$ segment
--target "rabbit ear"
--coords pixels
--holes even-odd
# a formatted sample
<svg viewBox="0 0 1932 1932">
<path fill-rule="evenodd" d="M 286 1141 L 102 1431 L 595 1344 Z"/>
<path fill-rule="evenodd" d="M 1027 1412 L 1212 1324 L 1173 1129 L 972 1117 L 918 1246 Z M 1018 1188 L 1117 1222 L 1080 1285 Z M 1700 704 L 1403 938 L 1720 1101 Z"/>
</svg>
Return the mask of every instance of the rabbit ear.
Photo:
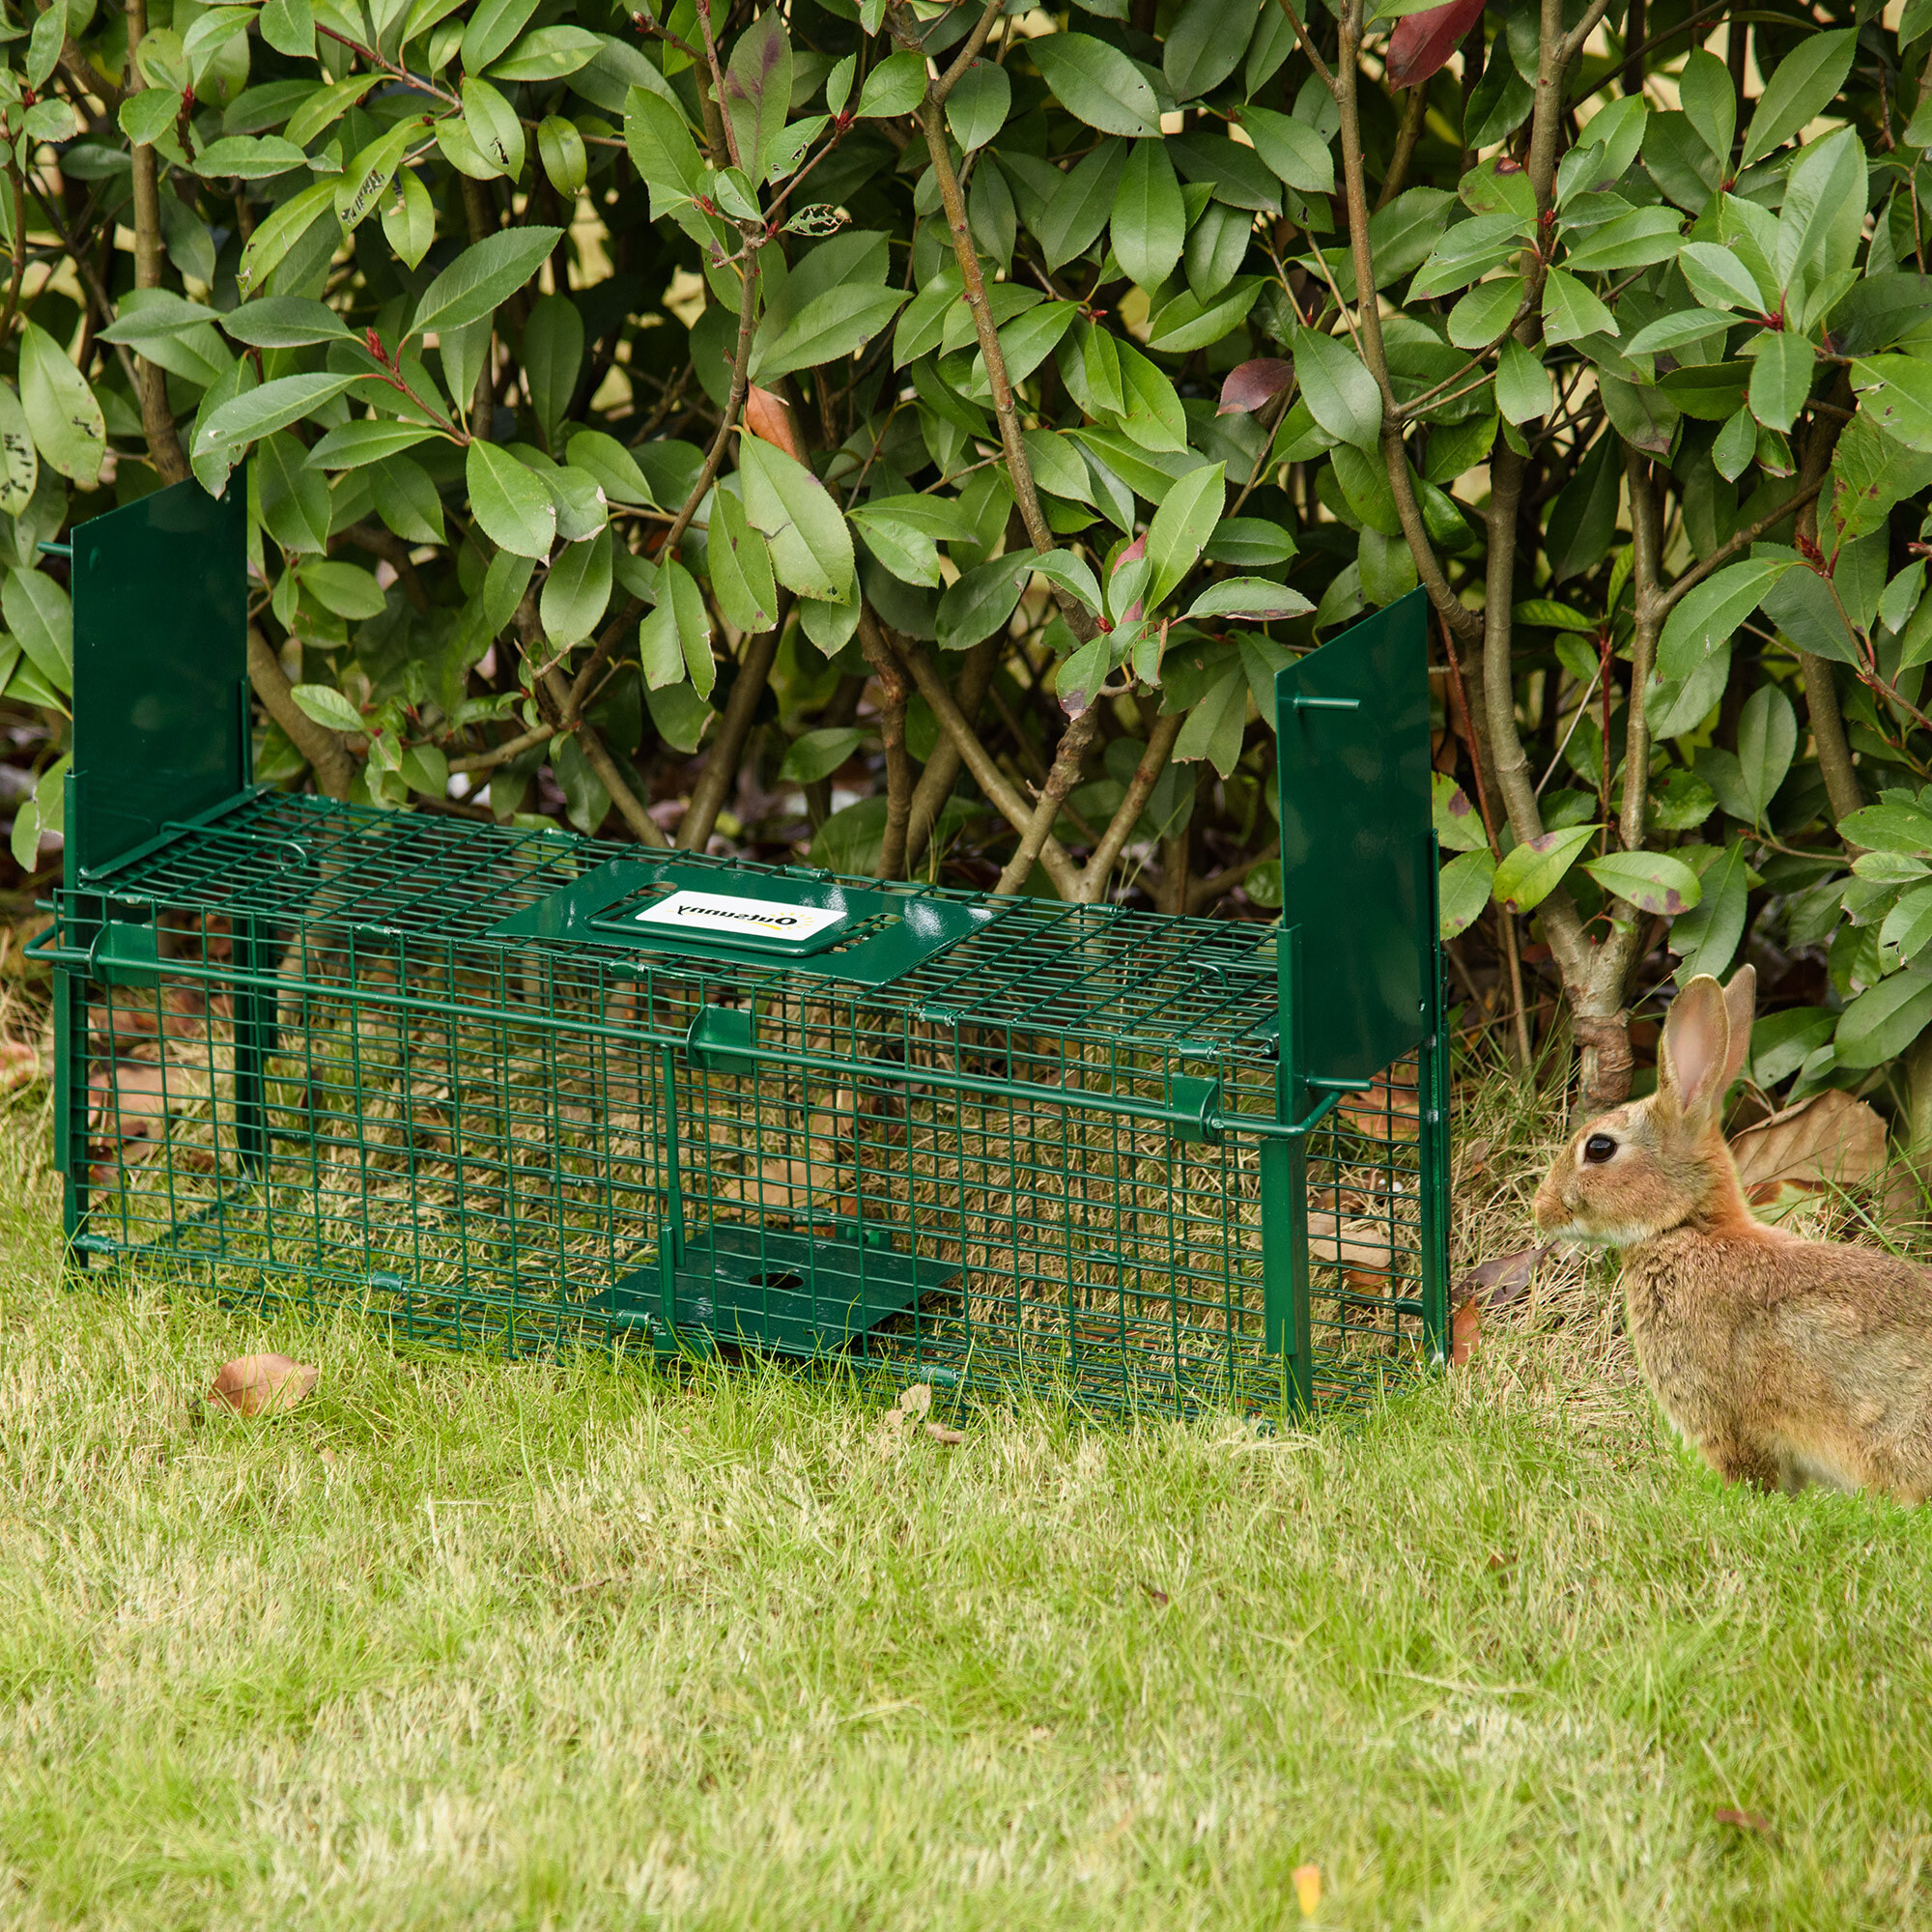
<svg viewBox="0 0 1932 1932">
<path fill-rule="evenodd" d="M 1747 964 L 1736 972 L 1724 993 L 1728 1034 L 1728 1047 L 1720 1087 L 1717 1090 L 1719 1100 L 1740 1075 L 1747 1056 L 1754 1014 L 1755 968 Z"/>
<path fill-rule="evenodd" d="M 1687 1122 L 1694 1122 L 1707 1113 L 1726 1089 L 1724 1070 L 1728 1060 L 1729 1025 L 1724 996 L 1716 980 L 1705 974 L 1694 977 L 1672 1003 L 1665 1022 L 1661 1084 Z"/>
</svg>

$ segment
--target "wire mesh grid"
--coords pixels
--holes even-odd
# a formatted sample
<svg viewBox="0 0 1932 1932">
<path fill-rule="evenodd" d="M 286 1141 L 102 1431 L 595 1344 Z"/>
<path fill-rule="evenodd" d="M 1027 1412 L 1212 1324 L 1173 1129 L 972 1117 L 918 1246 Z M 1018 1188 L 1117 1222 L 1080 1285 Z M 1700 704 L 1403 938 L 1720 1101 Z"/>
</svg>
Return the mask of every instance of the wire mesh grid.
<svg viewBox="0 0 1932 1932">
<path fill-rule="evenodd" d="M 518 1350 L 587 1340 L 660 1350 L 746 1343 L 800 1355 L 865 1353 L 910 1377 L 1060 1388 L 1099 1406 L 1280 1407 L 1283 1359 L 1269 1348 L 1265 1155 L 1254 1138 L 1178 1127 L 1176 1094 L 1210 1090 L 1224 1118 L 1276 1114 L 1276 983 L 1267 929 L 1023 900 L 892 984 L 860 987 L 822 973 L 641 952 L 619 944 L 492 940 L 502 919 L 637 849 L 265 793 L 121 867 L 91 895 L 65 895 L 62 922 L 96 932 L 71 1017 L 84 1181 L 77 1246 L 97 1254 L 163 1256 L 214 1269 L 230 1291 L 367 1306 L 414 1339 Z M 1293 1220 L 1306 1250 L 1318 1393 L 1344 1397 L 1399 1373 L 1423 1355 L 1423 1072 L 1412 1059 L 1344 1100 L 1296 1157 Z M 115 967 L 115 938 L 153 915 L 138 964 Z"/>
</svg>

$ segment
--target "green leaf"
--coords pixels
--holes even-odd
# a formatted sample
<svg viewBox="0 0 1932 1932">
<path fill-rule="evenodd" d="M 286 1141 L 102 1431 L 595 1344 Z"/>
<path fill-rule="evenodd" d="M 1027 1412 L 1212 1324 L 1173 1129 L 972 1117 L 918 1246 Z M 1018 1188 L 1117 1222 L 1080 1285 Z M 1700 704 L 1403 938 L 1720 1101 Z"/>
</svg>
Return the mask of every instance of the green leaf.
<svg viewBox="0 0 1932 1932">
<path fill-rule="evenodd" d="M 1555 831 L 1515 845 L 1496 867 L 1492 895 L 1508 911 L 1527 912 L 1542 902 L 1560 882 L 1599 832 L 1597 825 L 1580 825 Z"/>
<path fill-rule="evenodd" d="M 1172 274 L 1180 258 L 1186 232 L 1186 218 L 1179 185 L 1161 142 L 1143 138 L 1132 143 L 1121 174 L 1112 214 L 1112 242 L 1116 259 L 1131 280 L 1143 289 L 1155 289 Z"/>
<path fill-rule="evenodd" d="M 0 381 L 0 514 L 16 518 L 24 512 L 33 497 L 39 478 L 39 460 L 25 412 L 12 384 Z"/>
<path fill-rule="evenodd" d="M 1680 987 L 1702 972 L 1718 978 L 1728 969 L 1746 928 L 1749 887 L 1757 880 L 1749 866 L 1743 840 L 1734 840 L 1704 867 L 1700 876 L 1701 901 L 1694 909 L 1673 920 L 1667 944 L 1682 961 L 1675 977 Z"/>
<path fill-rule="evenodd" d="M 768 546 L 764 535 L 751 526 L 740 499 L 728 490 L 719 487 L 711 500 L 708 556 L 714 594 L 723 617 L 746 635 L 769 630 L 777 620 L 778 597 Z"/>
<path fill-rule="evenodd" d="M 530 306 L 525 328 L 523 355 L 525 383 L 531 408 L 548 442 L 554 444 L 574 394 L 583 355 L 584 331 L 581 311 L 569 296 L 556 293 L 539 297 Z"/>
<path fill-rule="evenodd" d="M 387 459 L 429 439 L 435 432 L 419 425 L 388 419 L 360 419 L 341 426 L 326 434 L 306 455 L 309 467 L 325 469 L 349 469 Z"/>
<path fill-rule="evenodd" d="M 537 129 L 539 156 L 547 175 L 558 192 L 573 201 L 587 180 L 587 150 L 582 133 L 573 122 L 559 115 L 551 114 L 542 121 Z"/>
<path fill-rule="evenodd" d="M 1779 687 L 1769 683 L 1760 686 L 1746 699 L 1738 724 L 1738 754 L 1742 781 L 1754 824 L 1765 824 L 1769 807 L 1790 769 L 1798 744 L 1798 725 L 1791 702 Z"/>
<path fill-rule="evenodd" d="M 1473 351 L 1486 349 L 1509 328 L 1521 302 L 1526 285 L 1521 275 L 1505 275 L 1476 284 L 1453 306 L 1446 326 L 1450 342 L 1459 348 Z"/>
<path fill-rule="evenodd" d="M 244 299 L 266 283 L 274 270 L 318 219 L 332 213 L 335 188 L 331 183 L 323 180 L 282 203 L 256 227 L 243 249 L 237 272 L 238 291 Z M 347 93 L 349 89 L 339 88 L 331 92 Z"/>
<path fill-rule="evenodd" d="M 846 763 L 864 743 L 864 733 L 850 726 L 820 728 L 805 732 L 790 744 L 779 771 L 780 779 L 802 784 L 810 784 L 823 781 Z"/>
<path fill-rule="evenodd" d="M 1932 879 L 1905 890 L 1883 921 L 1879 935 L 1882 957 L 1908 966 L 1932 941 Z"/>
<path fill-rule="evenodd" d="M 67 697 L 72 691 L 72 610 L 67 591 L 42 571 L 31 569 L 10 569 L 0 589 L 0 611 L 26 656 L 54 691 Z"/>
<path fill-rule="evenodd" d="M 292 696 L 298 708 L 314 722 L 335 730 L 350 733 L 362 733 L 368 729 L 366 721 L 343 695 L 333 687 L 320 684 L 299 684 L 293 687 Z"/>
<path fill-rule="evenodd" d="M 222 405 L 202 426 L 195 442 L 196 455 L 225 450 L 232 455 L 247 443 L 281 430 L 328 403 L 367 377 L 359 374 L 340 375 L 316 372 L 274 379 Z"/>
<path fill-rule="evenodd" d="M 1266 283 L 1261 276 L 1239 278 L 1212 302 L 1204 302 L 1191 292 L 1183 292 L 1163 306 L 1151 322 L 1148 345 L 1166 354 L 1180 355 L 1207 348 L 1228 336 L 1245 320 Z"/>
<path fill-rule="evenodd" d="M 1757 425 L 1747 407 L 1739 410 L 1726 421 L 1713 444 L 1712 461 L 1717 471 L 1728 481 L 1735 482 L 1754 459 L 1757 445 Z"/>
<path fill-rule="evenodd" d="M 1004 68 L 984 60 L 977 60 L 959 77 L 948 97 L 945 109 L 948 126 L 963 152 L 972 153 L 991 140 L 1006 123 L 1010 108 L 1011 83 Z"/>
<path fill-rule="evenodd" d="M 512 455 L 478 437 L 467 446 L 466 474 L 473 516 L 487 536 L 500 548 L 523 557 L 546 558 L 556 536 L 556 509 L 553 497 L 542 481 Z"/>
<path fill-rule="evenodd" d="M 1552 384 L 1539 355 L 1513 339 L 1504 342 L 1499 355 L 1495 378 L 1496 410 L 1507 421 L 1520 426 L 1547 414 L 1552 400 Z"/>
<path fill-rule="evenodd" d="M 1250 104 L 1241 110 L 1241 124 L 1269 171 L 1290 187 L 1303 194 L 1333 193 L 1336 182 L 1333 156 L 1325 139 L 1305 122 Z"/>
<path fill-rule="evenodd" d="M 394 178 L 394 190 L 383 210 L 382 224 L 385 240 L 408 268 L 416 269 L 435 238 L 435 208 L 426 186 L 413 171 L 405 169 Z"/>
<path fill-rule="evenodd" d="M 1438 845 L 1446 851 L 1488 850 L 1487 831 L 1474 805 L 1455 780 L 1442 772 L 1432 772 L 1432 815 Z"/>
<path fill-rule="evenodd" d="M 220 319 L 223 329 L 234 340 L 262 349 L 295 348 L 337 340 L 354 340 L 353 332 L 337 313 L 321 301 L 296 297 L 271 297 L 245 302 Z"/>
<path fill-rule="evenodd" d="M 1347 343 L 1299 327 L 1293 332 L 1293 356 L 1303 397 L 1315 421 L 1331 436 L 1365 451 L 1379 451 L 1382 400 L 1374 378 Z"/>
<path fill-rule="evenodd" d="M 308 164 L 303 151 L 288 140 L 271 136 L 256 138 L 235 136 L 213 141 L 194 158 L 194 171 L 204 179 L 237 179 L 250 181 L 270 179 Z"/>
<path fill-rule="evenodd" d="M 1618 852 L 1584 862 L 1584 868 L 1601 887 L 1642 911 L 1673 917 L 1697 905 L 1703 893 L 1699 879 L 1683 861 L 1664 853 L 1643 851 Z"/>
<path fill-rule="evenodd" d="M 908 50 L 889 55 L 869 71 L 862 88 L 854 115 L 860 119 L 892 119 L 914 112 L 924 99 L 927 71 L 923 57 Z"/>
<path fill-rule="evenodd" d="M 345 170 L 334 196 L 334 211 L 345 234 L 353 232 L 373 209 L 377 208 L 406 154 L 427 125 L 427 120 L 412 118 L 364 147 Z"/>
<path fill-rule="evenodd" d="M 546 82 L 578 72 L 601 52 L 606 43 L 600 36 L 568 24 L 553 24 L 533 30 L 517 43 L 508 54 L 488 66 L 489 79 L 498 82 Z"/>
<path fill-rule="evenodd" d="M 845 605 L 854 594 L 854 558 L 850 531 L 830 496 L 809 469 L 776 447 L 749 435 L 740 438 L 739 456 L 748 520 L 770 539 L 774 573 L 779 581 L 802 596 Z"/>
<path fill-rule="evenodd" d="M 1808 397 L 1815 364 L 1814 346 L 1802 335 L 1785 330 L 1762 332 L 1757 338 L 1758 352 L 1752 366 L 1748 391 L 1750 411 L 1760 424 L 1776 430 L 1789 431 Z"/>
<path fill-rule="evenodd" d="M 43 90 L 56 68 L 68 30 L 69 14 L 65 4 L 50 8 L 34 18 L 24 71 L 28 86 L 37 92 Z"/>
<path fill-rule="evenodd" d="M 20 401 L 35 443 L 42 457 L 64 476 L 91 489 L 98 479 L 106 444 L 104 417 L 93 391 L 60 345 L 46 330 L 28 320 L 21 324 L 19 357 Z"/>
<path fill-rule="evenodd" d="M 1551 269 L 1545 281 L 1543 307 L 1546 342 L 1553 346 L 1596 334 L 1618 335 L 1621 330 L 1607 307 L 1579 279 L 1564 270 Z"/>
<path fill-rule="evenodd" d="M 461 328 L 491 315 L 513 291 L 530 280 L 562 235 L 555 227 L 506 229 L 469 246 L 431 283 L 418 304 L 408 334 L 414 336 Z"/>
<path fill-rule="evenodd" d="M 908 297 L 902 290 L 848 283 L 830 289 L 810 300 L 764 353 L 753 361 L 753 374 L 762 384 L 798 369 L 814 368 L 842 360 L 860 350 L 889 325 Z"/>
<path fill-rule="evenodd" d="M 1529 599 L 1514 605 L 1512 615 L 1515 623 L 1586 634 L 1595 633 L 1600 628 L 1596 620 L 1557 601 L 1548 599 Z"/>
<path fill-rule="evenodd" d="M 219 312 L 165 290 L 131 290 L 122 297 L 116 321 L 99 334 L 107 342 L 136 344 L 187 333 L 209 323 L 225 321 Z"/>
<path fill-rule="evenodd" d="M 1241 753 L 1251 692 L 1242 669 L 1237 665 L 1212 683 L 1189 711 L 1171 755 L 1179 762 L 1209 761 L 1224 779 L 1231 775 Z"/>
<path fill-rule="evenodd" d="M 1214 464 L 1192 471 L 1175 481 L 1159 504 L 1147 531 L 1146 554 L 1151 567 L 1147 603 L 1150 612 L 1166 599 L 1193 567 L 1221 518 L 1225 504 L 1225 464 Z"/>
<path fill-rule="evenodd" d="M 791 93 L 792 56 L 781 10 L 769 7 L 738 35 L 723 88 L 724 103 L 736 136 L 741 166 L 754 182 L 765 180 L 787 118 Z"/>
<path fill-rule="evenodd" d="M 652 217 L 659 220 L 697 193 L 707 169 L 683 116 L 673 103 L 645 89 L 633 87 L 626 99 L 625 136 L 627 151 L 639 175 L 650 188 Z"/>
<path fill-rule="evenodd" d="M 1861 398 L 1860 415 L 1911 450 L 1932 453 L 1932 364 L 1904 355 L 1888 355 L 1855 360 L 1851 365 L 1852 380 Z"/>
<path fill-rule="evenodd" d="M 1847 843 L 1862 846 L 1869 850 L 1912 856 L 1932 854 L 1932 815 L 1915 806 L 1888 802 L 1848 813 L 1839 823 L 1839 832 Z"/>
<path fill-rule="evenodd" d="M 1440 936 L 1445 940 L 1455 938 L 1476 921 L 1492 895 L 1497 867 L 1488 849 L 1472 849 L 1445 863 L 1438 878 L 1438 909 Z"/>
<path fill-rule="evenodd" d="M 460 46 L 461 64 L 469 74 L 480 71 L 512 45 L 536 12 L 537 0 L 481 0 L 465 27 Z M 408 33 L 420 32 L 421 27 L 412 27 Z"/>
<path fill-rule="evenodd" d="M 663 590 L 657 607 L 646 616 L 639 628 L 640 657 L 647 685 L 654 691 L 683 681 L 687 673 L 699 697 L 708 697 L 716 679 L 716 662 L 712 654 L 710 625 L 701 592 L 689 571 L 673 560 L 666 565 Z"/>
<path fill-rule="evenodd" d="M 1048 269 L 1055 270 L 1090 249 L 1107 225 L 1115 203 L 1119 178 L 1129 149 L 1120 140 L 1103 140 L 1065 175 L 1047 200 L 1036 233 Z"/>
<path fill-rule="evenodd" d="M 1665 680 L 1683 681 L 1711 654 L 1728 643 L 1741 624 L 1752 614 L 1792 564 L 1778 559 L 1752 558 L 1727 566 L 1690 590 L 1669 612 L 1660 640 L 1657 663 L 1659 675 Z"/>
<path fill-rule="evenodd" d="M 1677 264 L 1692 294 L 1706 308 L 1764 314 L 1768 306 L 1767 297 L 1742 260 L 1729 248 L 1711 242 L 1686 243 L 1678 252 Z"/>
<path fill-rule="evenodd" d="M 1163 49 L 1163 71 L 1178 101 L 1191 100 L 1222 85 L 1240 62 L 1256 30 L 1257 0 L 1187 0 L 1169 27 Z"/>
<path fill-rule="evenodd" d="M 311 0 L 269 0 L 260 14 L 260 31 L 263 41 L 277 51 L 299 60 L 312 61 L 315 55 L 315 34 Z"/>
<path fill-rule="evenodd" d="M 575 645 L 591 636 L 603 618 L 610 600 L 612 581 L 611 535 L 608 527 L 592 539 L 565 545 L 547 573 L 539 603 L 540 616 L 545 634 L 553 646 Z"/>
<path fill-rule="evenodd" d="M 1202 592 L 1183 614 L 1188 620 L 1212 616 L 1239 616 L 1255 621 L 1274 621 L 1308 614 L 1316 608 L 1304 595 L 1267 580 L 1237 577 L 1221 581 Z"/>
<path fill-rule="evenodd" d="M 1907 968 L 1867 988 L 1845 1007 L 1833 1037 L 1836 1065 L 1854 1069 L 1875 1066 L 1898 1058 L 1932 1021 L 1932 971 Z"/>
<path fill-rule="evenodd" d="M 966 650 L 1005 628 L 1019 602 L 1029 575 L 1025 557 L 1003 555 L 963 574 L 955 582 L 947 587 L 939 602 L 936 625 L 938 645 L 945 650 Z"/>
<path fill-rule="evenodd" d="M 1123 136 L 1159 138 L 1158 103 L 1147 79 L 1123 52 L 1093 37 L 1071 33 L 1056 33 L 1028 41 L 1027 50 L 1055 98 L 1077 119 L 1103 132 Z"/>
<path fill-rule="evenodd" d="M 464 108 L 463 121 L 473 146 L 497 171 L 515 181 L 522 173 L 526 148 L 521 120 L 504 96 L 487 81 L 466 75 L 460 89 Z"/>
<path fill-rule="evenodd" d="M 298 568 L 298 577 L 304 589 L 327 610 L 351 620 L 365 620 L 380 614 L 385 607 L 384 595 L 372 573 L 349 563 L 316 558 L 304 560 Z"/>
<path fill-rule="evenodd" d="M 1858 35 L 1856 27 L 1838 31 L 1799 37 L 1781 59 L 1759 99 L 1742 153 L 1741 165 L 1747 168 L 1801 130 L 1819 115 L 1838 94 L 1851 71 Z"/>
<path fill-rule="evenodd" d="M 1641 209 L 1589 229 L 1568 247 L 1562 266 L 1573 273 L 1616 271 L 1651 266 L 1673 259 L 1682 242 L 1682 215 L 1667 206 Z"/>
</svg>

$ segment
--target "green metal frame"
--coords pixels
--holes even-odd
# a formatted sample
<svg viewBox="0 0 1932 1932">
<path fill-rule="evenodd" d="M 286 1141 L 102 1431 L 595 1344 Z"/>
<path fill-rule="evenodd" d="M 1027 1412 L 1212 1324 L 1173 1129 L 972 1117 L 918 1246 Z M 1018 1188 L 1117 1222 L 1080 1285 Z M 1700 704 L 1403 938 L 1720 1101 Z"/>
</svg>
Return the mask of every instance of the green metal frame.
<svg viewBox="0 0 1932 1932">
<path fill-rule="evenodd" d="M 83 528 L 75 543 L 76 612 L 128 611 L 88 588 L 94 571 L 144 570 L 155 609 L 198 607 L 190 668 L 202 708 L 175 711 L 175 779 L 79 818 L 53 930 L 36 948 L 56 968 L 59 1155 L 74 1255 L 183 1266 L 265 1302 L 355 1302 L 418 1339 L 520 1349 L 587 1341 L 668 1353 L 752 1347 L 801 1357 L 860 1354 L 907 1378 L 1059 1388 L 1094 1405 L 1293 1412 L 1377 1387 L 1444 1354 L 1447 1122 L 1421 605 L 1396 605 L 1281 675 L 1285 923 L 1268 927 L 983 895 L 598 843 L 554 833 L 350 807 L 249 786 L 233 689 L 242 663 L 236 513 L 185 484 Z M 172 705 L 167 653 L 104 624 L 87 631 L 83 705 Z M 95 717 L 75 744 L 82 799 L 108 797 L 140 720 Z M 156 534 L 204 519 L 188 595 L 155 577 Z"/>
</svg>

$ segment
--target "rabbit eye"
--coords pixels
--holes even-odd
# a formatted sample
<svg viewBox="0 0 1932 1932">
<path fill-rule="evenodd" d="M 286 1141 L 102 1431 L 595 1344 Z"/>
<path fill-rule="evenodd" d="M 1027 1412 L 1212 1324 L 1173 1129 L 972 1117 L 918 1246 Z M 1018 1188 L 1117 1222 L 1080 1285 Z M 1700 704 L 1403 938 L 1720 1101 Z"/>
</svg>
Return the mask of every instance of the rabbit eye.
<svg viewBox="0 0 1932 1932">
<path fill-rule="evenodd" d="M 1608 1161 L 1616 1151 L 1617 1144 L 1611 1136 L 1600 1133 L 1591 1135 L 1586 1141 L 1583 1150 L 1584 1158 L 1588 1163 L 1599 1164 Z"/>
</svg>

